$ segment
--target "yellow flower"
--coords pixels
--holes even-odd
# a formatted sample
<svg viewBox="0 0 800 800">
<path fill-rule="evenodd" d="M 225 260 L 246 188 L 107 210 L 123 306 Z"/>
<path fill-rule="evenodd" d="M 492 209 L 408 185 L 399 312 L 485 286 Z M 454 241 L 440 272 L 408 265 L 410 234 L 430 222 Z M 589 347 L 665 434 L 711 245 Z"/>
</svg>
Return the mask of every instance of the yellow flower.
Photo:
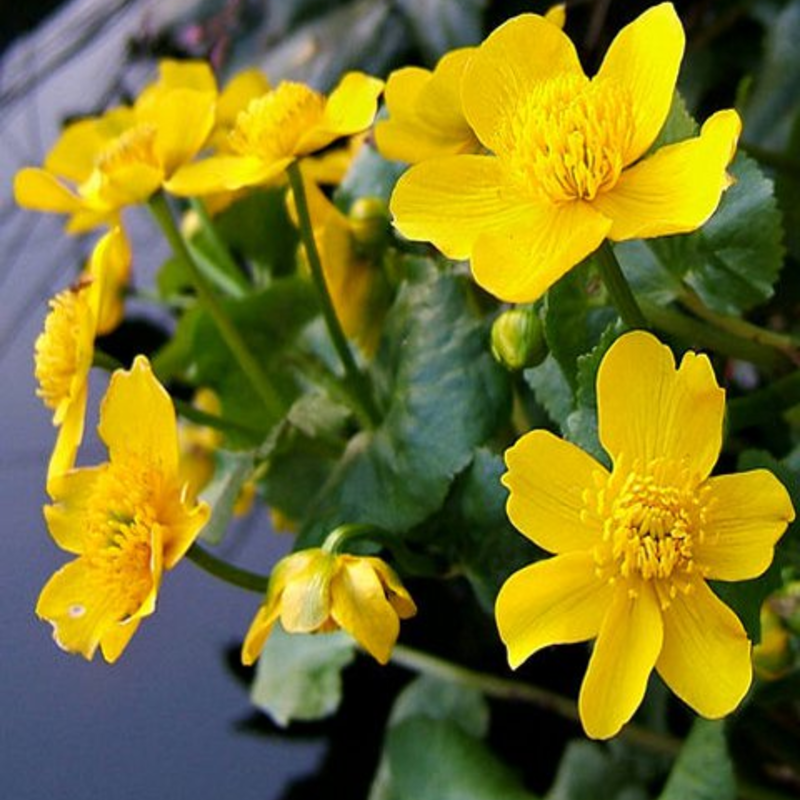
<svg viewBox="0 0 800 800">
<path fill-rule="evenodd" d="M 496 599 L 496 619 L 513 669 L 544 646 L 596 640 L 580 693 L 579 708 L 585 731 L 593 738 L 610 738 L 630 719 L 643 698 L 650 673 L 654 668 L 674 693 L 704 717 L 718 718 L 731 712 L 746 694 L 752 679 L 750 642 L 738 618 L 710 589 L 706 580 L 744 581 L 762 574 L 772 561 L 774 545 L 795 515 L 791 501 L 782 484 L 767 470 L 709 477 L 721 449 L 725 391 L 718 387 L 708 358 L 688 351 L 677 370 L 670 350 L 649 333 L 633 332 L 619 338 L 604 356 L 597 378 L 599 439 L 614 463 L 610 472 L 577 447 L 540 429 L 524 435 L 506 454 L 509 519 L 524 535 L 555 556 L 521 569 L 507 580 Z"/>
<path fill-rule="evenodd" d="M 465 118 L 489 154 L 447 156 L 416 164 L 399 179 L 391 203 L 397 229 L 411 240 L 430 241 L 450 258 L 469 259 L 476 282 L 496 296 L 511 302 L 532 302 L 608 238 L 615 241 L 680 233 L 698 229 L 712 214 L 730 181 L 725 170 L 733 155 L 741 120 L 733 109 L 716 113 L 704 124 L 700 136 L 648 153 L 667 117 L 684 48 L 684 31 L 671 3 L 649 9 L 616 36 L 595 78 L 585 76 L 571 40 L 555 25 L 536 14 L 519 15 L 501 26 L 474 52 L 463 74 L 461 96 Z"/>
<path fill-rule="evenodd" d="M 98 314 L 96 335 L 100 336 L 108 334 L 118 327 L 124 316 L 124 299 L 130 277 L 132 257 L 130 245 L 124 231 L 121 226 L 114 226 L 96 245 L 85 273 L 88 277 L 102 285 L 102 289 Z"/>
<path fill-rule="evenodd" d="M 115 108 L 98 117 L 92 117 L 70 124 L 47 156 L 43 168 L 24 168 L 16 174 L 14 188 L 17 204 L 27 208 L 70 215 L 67 230 L 74 233 L 86 231 L 101 224 L 114 224 L 122 207 L 146 201 L 180 165 L 192 159 L 205 143 L 214 122 L 216 83 L 208 65 L 198 62 L 161 61 L 160 80 L 144 89 L 134 105 Z"/>
<path fill-rule="evenodd" d="M 99 435 L 109 449 L 109 461 L 98 466 L 72 470 L 54 480 L 51 489 L 54 504 L 44 508 L 49 530 L 59 547 L 78 556 L 54 574 L 42 590 L 36 608 L 37 615 L 53 624 L 55 641 L 64 649 L 91 659 L 99 646 L 107 662 L 116 661 L 143 619 L 154 611 L 163 570 L 172 568 L 185 553 L 209 517 L 208 505 L 187 503 L 179 478 L 176 422 L 171 399 L 152 374 L 148 361 L 139 355 L 130 371 L 114 372 L 100 412 Z"/>
<path fill-rule="evenodd" d="M 282 82 L 272 90 L 251 100 L 245 109 L 240 112 L 228 140 L 228 151 L 180 168 L 166 186 L 169 191 L 183 196 L 204 195 L 267 184 L 273 181 L 295 160 L 324 148 L 339 138 L 357 133 L 367 128 L 372 123 L 383 82 L 361 73 L 347 73 L 328 98 L 305 85 L 292 82 Z"/>
<path fill-rule="evenodd" d="M 368 652 L 382 664 L 387 663 L 399 632 L 399 619 L 411 618 L 416 612 L 416 606 L 392 569 L 380 558 L 330 553 L 320 547 L 296 552 L 281 560 L 273 570 L 265 600 L 253 620 L 242 648 L 242 660 L 245 665 L 253 664 L 261 652 L 274 624 L 279 620 L 286 631 L 292 633 L 316 633 L 344 629 Z"/>
<path fill-rule="evenodd" d="M 359 253 L 352 222 L 325 195 L 315 182 L 307 178 L 305 167 L 302 174 L 313 232 L 331 301 L 338 319 L 346 336 L 359 344 L 365 355 L 372 356 L 377 347 L 382 327 L 381 290 L 381 273 L 369 257 Z M 297 225 L 296 213 L 293 198 L 290 194 L 288 201 L 290 215 Z"/>
<path fill-rule="evenodd" d="M 461 78 L 475 48 L 462 48 L 448 53 L 440 59 L 433 71 L 417 67 L 408 67 L 395 71 L 389 76 L 385 90 L 385 100 L 390 119 L 377 122 L 375 128 L 376 145 L 385 158 L 415 163 L 434 157 L 464 153 L 478 153 L 481 149 L 481 144 L 464 116 L 461 100 Z"/>
</svg>

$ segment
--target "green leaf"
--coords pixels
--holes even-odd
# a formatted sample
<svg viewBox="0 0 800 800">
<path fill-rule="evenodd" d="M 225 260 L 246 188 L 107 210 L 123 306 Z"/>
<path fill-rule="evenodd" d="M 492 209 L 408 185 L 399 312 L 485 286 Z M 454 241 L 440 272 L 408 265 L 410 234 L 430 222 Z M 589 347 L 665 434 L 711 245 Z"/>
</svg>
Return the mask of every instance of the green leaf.
<svg viewBox="0 0 800 800">
<path fill-rule="evenodd" d="M 274 720 L 278 725 L 285 726 L 294 720 L 315 720 L 323 718 L 335 712 L 341 700 L 342 692 L 341 670 L 355 658 L 355 643 L 348 635 L 340 631 L 316 635 L 302 634 L 288 634 L 276 625 L 269 637 L 258 661 L 255 679 L 251 688 L 251 701 Z"/>
<path fill-rule="evenodd" d="M 800 82 L 800 49 L 796 46 L 800 36 L 800 2 L 796 0 L 786 5 L 773 24 L 769 26 L 762 65 L 752 84 L 743 116 L 745 123 L 743 139 L 780 152 L 784 149 L 789 139 L 792 124 L 800 107 L 800 96 L 796 90 Z"/>
<path fill-rule="evenodd" d="M 522 377 L 533 392 L 537 402 L 544 409 L 551 420 L 563 430 L 568 416 L 575 409 L 575 401 L 572 389 L 557 361 L 551 354 L 539 366 L 525 370 Z"/>
<path fill-rule="evenodd" d="M 602 787 L 602 800 L 647 800 L 648 795 L 642 786 L 636 784 L 630 765 L 620 758 L 612 751 L 594 742 L 582 741 L 573 741 L 568 744 L 560 763 L 554 783 L 546 796 L 546 800 L 595 800 L 598 796 L 598 787 Z"/>
<path fill-rule="evenodd" d="M 694 724 L 674 767 L 658 800 L 735 800 L 737 792 L 733 768 L 726 742 L 723 722 L 697 719 Z"/>
<path fill-rule="evenodd" d="M 201 537 L 206 542 L 216 545 L 222 541 L 233 516 L 233 509 L 240 495 L 242 488 L 253 472 L 254 460 L 252 452 L 234 452 L 219 450 L 214 453 L 215 463 L 215 470 L 212 480 L 201 492 L 201 499 L 209 503 L 212 510 L 210 519 L 202 530 Z"/>
<path fill-rule="evenodd" d="M 490 355 L 487 324 L 473 313 L 470 303 L 470 284 L 462 277 L 442 275 L 404 286 L 388 318 L 382 345 L 373 365 L 372 375 L 386 414 L 376 430 L 361 432 L 351 439 L 333 474 L 316 499 L 301 539 L 302 546 L 317 542 L 339 524 L 357 522 L 371 524 L 388 531 L 406 531 L 440 508 L 456 475 L 470 463 L 474 449 L 486 441 L 508 414 L 510 402 L 509 378 Z"/>
<path fill-rule="evenodd" d="M 453 721 L 414 717 L 389 729 L 387 746 L 394 796 L 399 800 L 513 800 L 534 800 L 534 795 L 524 790 L 514 773 L 479 741 L 466 733 Z"/>
</svg>

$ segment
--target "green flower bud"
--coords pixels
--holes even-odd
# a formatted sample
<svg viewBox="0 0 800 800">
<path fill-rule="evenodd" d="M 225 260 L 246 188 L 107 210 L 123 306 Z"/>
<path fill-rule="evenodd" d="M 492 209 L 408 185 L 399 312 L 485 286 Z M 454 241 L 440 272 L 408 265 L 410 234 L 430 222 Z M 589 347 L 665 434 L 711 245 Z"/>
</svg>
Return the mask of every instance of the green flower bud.
<svg viewBox="0 0 800 800">
<path fill-rule="evenodd" d="M 526 305 L 516 307 L 501 313 L 494 322 L 491 331 L 491 346 L 493 355 L 497 361 L 511 371 L 517 371 L 540 364 L 547 355 L 547 347 L 544 339 L 542 323 L 534 306 Z"/>
<path fill-rule="evenodd" d="M 366 253 L 377 253 L 383 250 L 388 240 L 390 228 L 390 218 L 387 204 L 378 197 L 364 197 L 355 200 L 350 209 L 348 216 L 354 241 L 359 249 Z"/>
</svg>

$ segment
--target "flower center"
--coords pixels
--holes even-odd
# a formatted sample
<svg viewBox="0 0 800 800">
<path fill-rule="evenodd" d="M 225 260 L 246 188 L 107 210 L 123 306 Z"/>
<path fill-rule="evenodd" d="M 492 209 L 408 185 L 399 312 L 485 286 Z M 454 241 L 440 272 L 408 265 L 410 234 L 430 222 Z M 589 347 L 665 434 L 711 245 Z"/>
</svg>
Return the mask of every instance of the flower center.
<svg viewBox="0 0 800 800">
<path fill-rule="evenodd" d="M 132 165 L 143 164 L 159 168 L 159 161 L 155 151 L 156 127 L 149 123 L 141 123 L 125 130 L 97 155 L 95 162 L 96 168 L 106 176 L 110 176 L 119 171 Z"/>
<path fill-rule="evenodd" d="M 590 81 L 582 75 L 568 75 L 542 82 L 519 108 L 510 120 L 504 137 L 508 142 L 508 164 L 512 177 L 524 188 L 542 193 L 554 203 L 582 200 L 590 201 L 615 185 L 625 165 L 623 159 L 632 135 L 633 123 L 629 99 L 622 87 L 611 81 L 596 79 Z"/>
<path fill-rule="evenodd" d="M 154 571 L 153 548 L 161 546 L 165 526 L 160 520 L 159 510 L 164 489 L 162 478 L 157 472 L 134 460 L 110 463 L 98 479 L 88 505 L 87 522 L 87 547 L 84 555 L 92 569 L 97 588 L 113 608 L 119 621 L 124 621 L 140 609 L 160 577 Z"/>
<path fill-rule="evenodd" d="M 44 329 L 35 342 L 35 376 L 39 385 L 37 394 L 49 409 L 56 410 L 63 401 L 71 396 L 74 378 L 81 369 L 83 333 L 90 329 L 91 313 L 87 296 L 88 282 L 82 282 L 60 293 L 50 300 L 50 311 L 45 320 Z"/>
<path fill-rule="evenodd" d="M 705 524 L 708 505 L 708 488 L 697 485 L 686 470 L 675 469 L 674 465 L 654 462 L 647 471 L 632 470 L 621 476 L 613 474 L 606 489 L 598 492 L 594 504 L 603 522 L 603 542 L 594 550 L 599 575 L 611 581 L 635 579 L 657 580 L 666 591 L 659 593 L 666 602 L 679 591 L 690 591 L 691 574 L 701 569 L 694 559 L 693 548 L 705 539 Z M 673 480 L 664 480 L 664 475 L 670 475 Z"/>
<path fill-rule="evenodd" d="M 239 114 L 235 126 L 229 136 L 229 143 L 233 151 L 241 155 L 253 155 L 269 161 L 298 154 L 296 150 L 302 136 L 322 119 L 325 107 L 324 97 L 303 84 L 282 81 L 275 89 L 251 101 L 246 109 Z"/>
</svg>

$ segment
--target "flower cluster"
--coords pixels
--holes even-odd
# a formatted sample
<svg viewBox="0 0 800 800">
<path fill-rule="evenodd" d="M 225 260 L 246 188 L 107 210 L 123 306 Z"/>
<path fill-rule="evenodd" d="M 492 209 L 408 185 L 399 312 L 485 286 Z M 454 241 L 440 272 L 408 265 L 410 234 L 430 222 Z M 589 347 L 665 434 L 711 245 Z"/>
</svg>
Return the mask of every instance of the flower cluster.
<svg viewBox="0 0 800 800">
<path fill-rule="evenodd" d="M 381 665 L 397 655 L 401 624 L 418 610 L 403 580 L 428 581 L 444 594 L 458 581 L 471 581 L 515 669 L 545 646 L 594 642 L 576 706 L 584 729 L 593 739 L 614 737 L 641 707 L 652 671 L 691 709 L 712 720 L 734 712 L 752 685 L 752 631 L 716 593 L 714 582 L 752 581 L 766 572 L 795 513 L 788 490 L 766 467 L 711 476 L 723 452 L 726 394 L 717 379 L 749 359 L 760 382 L 800 364 L 792 336 L 719 312 L 719 267 L 746 224 L 737 216 L 735 240 L 696 243 L 685 264 L 656 264 L 663 250 L 615 248 L 617 243 L 697 232 L 725 204 L 741 123 L 737 110 L 718 110 L 697 129 L 675 93 L 686 37 L 673 5 L 661 2 L 618 32 L 594 77 L 587 76 L 565 27 L 565 8 L 510 18 L 479 44 L 445 53 L 432 69 L 405 66 L 382 79 L 351 70 L 327 94 L 296 80 L 271 81 L 257 70 L 242 71 L 221 87 L 207 63 L 166 60 L 133 102 L 68 125 L 42 165 L 18 172 L 15 196 L 23 207 L 66 215 L 69 234 L 103 229 L 81 278 L 54 297 L 35 348 L 35 375 L 58 432 L 47 475 L 46 523 L 57 545 L 76 557 L 49 579 L 35 608 L 65 650 L 115 662 L 155 603 L 163 574 L 185 556 L 232 584 L 266 593 L 243 640 L 241 662 L 254 665 L 277 622 L 290 634 L 321 634 L 340 629 Z M 149 208 L 174 252 L 149 296 L 171 319 L 166 345 L 113 372 L 100 410 L 99 435 L 109 451 L 107 463 L 76 467 L 84 432 L 91 367 L 112 362 L 101 338 L 123 324 L 133 256 L 124 226 L 129 206 Z M 296 533 L 293 549 L 264 577 L 228 563 L 211 552 L 233 517 L 265 507 Z M 520 569 L 498 542 L 508 521 L 547 555 Z M 732 268 L 738 291 L 750 273 L 738 255 Z M 773 280 L 758 273 L 751 282 L 760 291 Z M 785 634 L 778 673 L 790 662 Z"/>
</svg>

